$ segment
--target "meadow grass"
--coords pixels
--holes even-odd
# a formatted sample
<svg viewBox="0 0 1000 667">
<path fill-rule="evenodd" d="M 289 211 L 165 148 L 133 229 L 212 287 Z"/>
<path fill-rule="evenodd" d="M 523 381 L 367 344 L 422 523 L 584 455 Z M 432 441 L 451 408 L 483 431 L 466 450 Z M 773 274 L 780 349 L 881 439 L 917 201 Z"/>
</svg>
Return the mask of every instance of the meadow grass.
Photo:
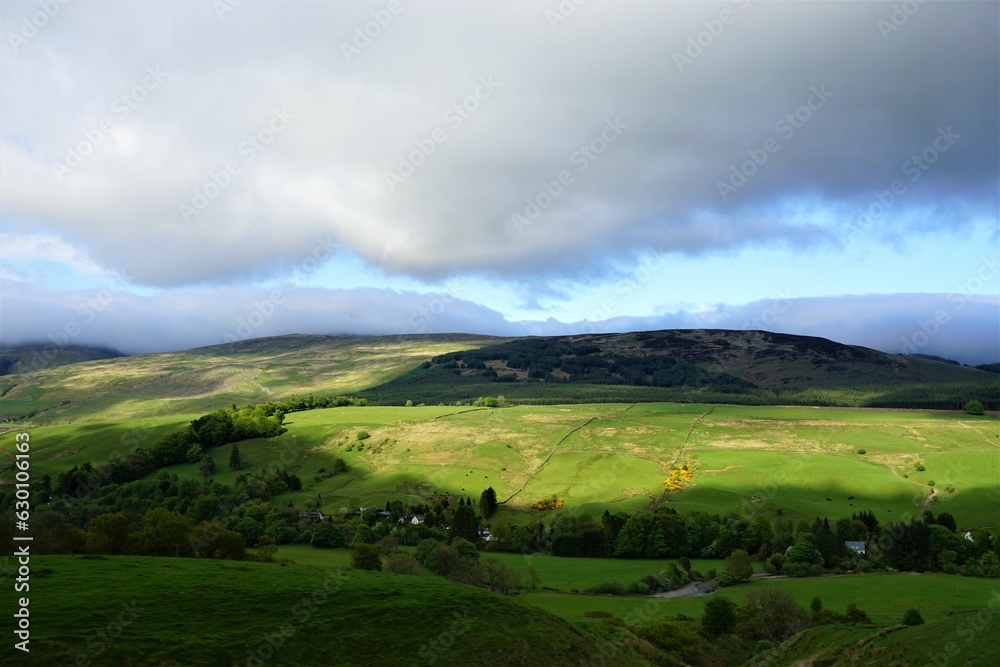
<svg viewBox="0 0 1000 667">
<path fill-rule="evenodd" d="M 1000 419 L 933 412 L 730 406 L 596 404 L 479 409 L 455 406 L 334 408 L 287 414 L 287 433 L 274 439 L 240 442 L 247 470 L 282 468 L 301 477 L 304 490 L 287 496 L 297 503 L 321 498 L 323 511 L 336 512 L 355 497 L 365 506 L 395 500 L 418 502 L 463 495 L 475 501 L 491 485 L 502 502 L 501 516 L 549 520 L 563 512 L 598 518 L 604 510 L 632 512 L 663 501 L 679 512 L 737 513 L 837 518 L 871 510 L 882 523 L 920 514 L 924 508 L 953 514 L 961 528 L 1000 528 Z M 100 463 L 135 439 L 147 445 L 196 416 L 175 414 L 113 423 L 87 423 L 31 428 L 34 474 L 54 474 L 85 462 Z M 665 496 L 663 482 L 675 465 L 686 464 L 694 470 L 693 482 L 682 491 Z M 230 484 L 239 472 L 228 470 L 229 445 L 209 451 L 217 463 L 216 480 Z M 532 511 L 531 504 L 554 494 L 564 499 L 564 509 L 552 512 Z M 167 469 L 183 477 L 200 476 L 196 464 L 182 464 Z M 12 453 L 14 433 L 0 434 L 0 452 Z M 333 464 L 340 457 L 349 470 L 333 477 Z"/>
<path fill-rule="evenodd" d="M 939 620 L 952 613 L 974 611 L 987 608 L 991 600 L 1000 600 L 1000 591 L 995 580 L 940 574 L 895 574 L 840 575 L 808 578 L 755 580 L 706 595 L 682 598 L 652 598 L 632 596 L 598 596 L 546 591 L 526 592 L 525 601 L 569 620 L 586 621 L 585 612 L 593 610 L 607 610 L 621 618 L 640 609 L 647 609 L 650 622 L 680 614 L 695 617 L 702 616 L 705 602 L 712 596 L 722 595 L 740 604 L 748 592 L 756 588 L 772 586 L 789 591 L 800 605 L 808 609 L 814 596 L 821 599 L 824 608 L 843 613 L 849 603 L 855 603 L 879 625 L 899 624 L 907 609 L 917 609 L 927 621 Z"/>
</svg>

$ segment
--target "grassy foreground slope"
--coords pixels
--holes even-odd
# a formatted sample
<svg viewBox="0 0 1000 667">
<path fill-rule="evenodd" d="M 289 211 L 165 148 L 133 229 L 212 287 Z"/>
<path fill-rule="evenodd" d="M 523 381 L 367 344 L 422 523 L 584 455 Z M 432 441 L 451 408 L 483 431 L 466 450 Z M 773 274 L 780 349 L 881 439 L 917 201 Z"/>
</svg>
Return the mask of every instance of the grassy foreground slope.
<svg viewBox="0 0 1000 667">
<path fill-rule="evenodd" d="M 308 566 L 166 558 L 50 556 L 32 558 L 30 654 L 4 664 L 46 665 L 61 664 L 156 666 L 207 665 L 384 666 L 435 665 L 503 666 L 524 665 L 580 665 L 597 655 L 612 629 L 584 630 L 530 606 L 471 587 L 436 578 Z M 626 666 L 649 664 L 620 648 L 604 664 Z M 12 586 L 4 584 L 5 594 L 13 610 Z"/>
</svg>

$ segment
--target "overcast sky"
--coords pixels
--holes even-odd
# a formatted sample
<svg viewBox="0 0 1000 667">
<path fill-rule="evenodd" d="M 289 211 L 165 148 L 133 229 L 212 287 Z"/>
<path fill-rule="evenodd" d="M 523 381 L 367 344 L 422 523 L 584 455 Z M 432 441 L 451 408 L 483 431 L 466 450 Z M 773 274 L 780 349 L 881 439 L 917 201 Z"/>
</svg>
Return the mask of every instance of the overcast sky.
<svg viewBox="0 0 1000 667">
<path fill-rule="evenodd" d="M 492 2 L 100 2 L 0 3 L 0 343 L 106 344 L 130 353 L 176 349 L 281 333 L 423 333 L 546 334 L 684 327 L 752 328 L 820 336 L 888 351 L 939 354 L 971 364 L 1000 360 L 1000 84 L 1000 4 L 993 2 L 886 3 L 876 2 Z"/>
</svg>

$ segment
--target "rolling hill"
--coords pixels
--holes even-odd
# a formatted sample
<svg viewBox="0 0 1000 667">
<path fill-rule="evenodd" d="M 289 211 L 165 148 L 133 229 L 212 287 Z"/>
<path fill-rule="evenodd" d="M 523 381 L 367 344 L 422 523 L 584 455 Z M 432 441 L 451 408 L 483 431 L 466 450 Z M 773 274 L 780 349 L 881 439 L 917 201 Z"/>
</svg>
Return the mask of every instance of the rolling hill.
<svg viewBox="0 0 1000 667">
<path fill-rule="evenodd" d="M 757 331 L 673 330 L 669 331 L 510 339 L 463 334 L 366 337 L 294 335 L 250 340 L 177 352 L 83 361 L 0 378 L 0 419 L 50 424 L 208 411 L 226 405 L 279 399 L 296 394 L 356 394 L 378 404 L 453 403 L 502 394 L 514 402 L 533 403 L 669 401 L 709 403 L 777 404 L 956 409 L 972 398 L 980 399 L 989 410 L 1000 409 L 1000 383 L 995 373 L 917 357 L 893 355 L 818 338 Z"/>
<path fill-rule="evenodd" d="M 14 347 L 0 348 L 0 376 L 23 373 L 27 373 L 39 370 L 89 361 L 110 359 L 124 356 L 114 349 L 77 346 L 58 347 L 53 345 L 34 344 Z"/>
<path fill-rule="evenodd" d="M 265 401 L 297 394 L 350 394 L 403 374 L 431 356 L 458 349 L 468 349 L 502 340 L 490 337 L 462 335 L 370 337 L 291 335 L 256 339 L 177 352 L 150 354 L 69 364 L 21 375 L 0 377 L 0 420 L 28 420 L 37 424 L 72 423 L 83 421 L 114 421 L 127 418 L 204 412 L 231 404 Z"/>
<path fill-rule="evenodd" d="M 984 371 L 923 358 L 889 354 L 862 347 L 841 344 L 826 339 L 758 331 L 701 330 L 672 330 L 664 331 L 518 339 L 438 356 L 402 376 L 364 392 L 376 404 L 399 404 L 405 402 L 446 403 L 499 393 L 518 402 L 547 402 L 662 401 L 769 404 L 840 405 L 858 407 L 889 407 L 960 408 L 969 398 L 979 398 L 996 410 L 1000 403 L 1000 382 Z"/>
</svg>

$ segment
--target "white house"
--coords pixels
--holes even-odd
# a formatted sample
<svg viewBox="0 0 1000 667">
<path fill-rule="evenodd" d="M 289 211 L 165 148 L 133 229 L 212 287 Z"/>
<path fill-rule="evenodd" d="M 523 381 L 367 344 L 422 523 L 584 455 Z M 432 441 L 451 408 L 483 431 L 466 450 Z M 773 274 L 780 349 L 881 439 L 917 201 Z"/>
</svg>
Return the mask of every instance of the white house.
<svg viewBox="0 0 1000 667">
<path fill-rule="evenodd" d="M 845 541 L 844 543 L 846 547 L 856 554 L 863 555 L 866 553 L 866 546 L 864 541 Z"/>
</svg>

